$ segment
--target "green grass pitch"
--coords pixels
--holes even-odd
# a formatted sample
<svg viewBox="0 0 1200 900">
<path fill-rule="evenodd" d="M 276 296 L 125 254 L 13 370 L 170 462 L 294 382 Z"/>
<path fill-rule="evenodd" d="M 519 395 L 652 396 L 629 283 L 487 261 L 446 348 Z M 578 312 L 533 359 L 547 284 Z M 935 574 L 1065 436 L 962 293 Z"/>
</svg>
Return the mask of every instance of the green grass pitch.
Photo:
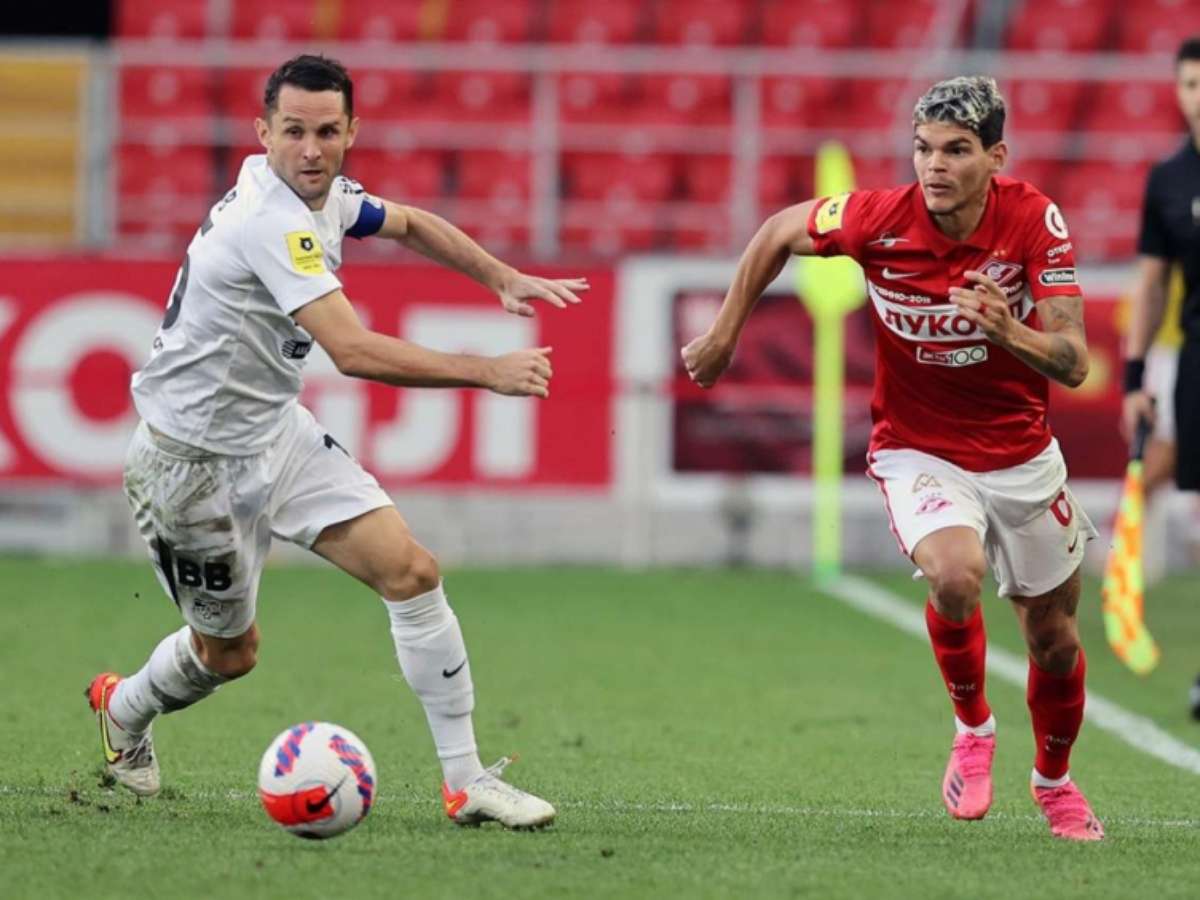
<svg viewBox="0 0 1200 900">
<path fill-rule="evenodd" d="M 268 569 L 261 592 L 259 669 L 192 709 L 160 719 L 156 727 L 164 793 L 146 802 L 99 786 L 99 739 L 81 692 L 95 671 L 134 669 L 179 618 L 145 564 L 0 559 L 3 686 L 0 716 L 8 748 L 0 780 L 0 895 L 7 897 L 435 898 L 624 897 L 1004 898 L 1195 897 L 1200 891 L 1200 778 L 1149 758 L 1108 734 L 1085 726 L 1072 767 L 1110 835 L 1098 846 L 1053 841 L 1027 793 L 1032 744 L 1022 689 L 993 680 L 989 691 L 1000 724 L 995 806 L 984 822 L 960 823 L 946 817 L 937 795 L 952 731 L 950 709 L 929 651 L 920 642 L 814 591 L 794 573 L 673 571 L 628 573 L 592 569 L 470 570 L 449 572 L 446 586 L 466 632 L 477 689 L 476 725 L 485 764 L 516 751 L 522 758 L 507 774 L 559 805 L 559 822 L 540 834 L 455 828 L 438 804 L 439 773 L 420 707 L 398 675 L 384 611 L 368 591 L 332 569 Z M 269 823 L 255 796 L 256 763 L 274 734 L 310 717 L 342 723 L 365 739 L 377 763 L 381 795 L 369 818 L 349 835 L 330 842 L 300 841 Z M 1164 647 L 1164 664 L 1146 681 L 1124 672 L 1104 647 L 1096 585 L 1090 582 L 1082 613 L 1092 688 L 1193 744 L 1200 744 L 1200 727 L 1187 719 L 1185 692 L 1200 665 L 1196 579 L 1179 577 L 1155 589 L 1148 604 L 1151 627 Z M 1018 649 L 1014 618 L 994 596 L 984 606 L 993 643 Z M 901 573 L 877 579 L 918 604 L 922 590 Z"/>
</svg>

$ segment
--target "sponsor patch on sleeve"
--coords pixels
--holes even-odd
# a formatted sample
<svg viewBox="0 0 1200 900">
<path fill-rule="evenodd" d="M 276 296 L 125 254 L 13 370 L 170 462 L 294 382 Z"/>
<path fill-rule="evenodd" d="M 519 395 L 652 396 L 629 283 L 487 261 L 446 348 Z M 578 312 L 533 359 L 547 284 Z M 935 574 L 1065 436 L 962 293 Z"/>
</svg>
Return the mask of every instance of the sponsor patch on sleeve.
<svg viewBox="0 0 1200 900">
<path fill-rule="evenodd" d="M 323 260 L 323 249 L 320 242 L 312 231 L 296 231 L 285 234 L 290 257 L 295 270 L 304 275 L 316 275 L 323 274 L 327 271 Z"/>
<path fill-rule="evenodd" d="M 1044 286 L 1051 287 L 1056 286 L 1077 284 L 1076 269 L 1072 267 L 1068 268 L 1060 268 L 1046 269 L 1041 272 L 1039 276 L 1039 282 Z"/>
<path fill-rule="evenodd" d="M 815 219 L 815 226 L 819 234 L 824 234 L 842 227 L 845 209 L 849 198 L 849 193 L 844 193 L 830 197 L 820 208 Z"/>
</svg>

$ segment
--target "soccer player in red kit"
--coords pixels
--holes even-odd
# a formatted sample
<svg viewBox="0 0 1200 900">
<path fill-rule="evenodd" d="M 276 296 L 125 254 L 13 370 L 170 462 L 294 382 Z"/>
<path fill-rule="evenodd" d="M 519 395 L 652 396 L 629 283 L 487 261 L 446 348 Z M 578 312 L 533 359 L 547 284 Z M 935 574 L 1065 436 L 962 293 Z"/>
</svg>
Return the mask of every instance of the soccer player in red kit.
<svg viewBox="0 0 1200 900">
<path fill-rule="evenodd" d="M 930 584 L 926 617 L 933 650 L 954 707 L 956 732 L 941 791 L 946 808 L 957 819 L 981 819 L 991 806 L 996 724 L 984 692 L 986 640 L 979 598 L 988 565 L 1012 605 L 1030 652 L 1027 698 L 1037 747 L 1030 789 L 1056 837 L 1099 841 L 1104 830 L 1068 773 L 1069 755 L 1082 723 L 1086 664 L 1076 622 L 1084 544 L 1097 534 L 1067 486 L 1065 463 L 1046 419 L 1049 378 L 1075 388 L 1088 374 L 1088 356 L 1072 246 L 1060 209 L 1033 186 L 999 175 L 1008 153 L 1003 137 L 1005 104 L 992 78 L 959 77 L 934 85 L 913 110 L 916 183 L 891 190 L 863 190 L 807 201 L 778 212 L 765 222 L 744 252 L 719 314 L 710 329 L 681 351 L 692 380 L 711 388 L 730 364 L 740 332 L 758 298 L 792 255 L 851 256 L 863 266 L 878 339 L 868 472 L 882 491 L 894 536 Z"/>
</svg>

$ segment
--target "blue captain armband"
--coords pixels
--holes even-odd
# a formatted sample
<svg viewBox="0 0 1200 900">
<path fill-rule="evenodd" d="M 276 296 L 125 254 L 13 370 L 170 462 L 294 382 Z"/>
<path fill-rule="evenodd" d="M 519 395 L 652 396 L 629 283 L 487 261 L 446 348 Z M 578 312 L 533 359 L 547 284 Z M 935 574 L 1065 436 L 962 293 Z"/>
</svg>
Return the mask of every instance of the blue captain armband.
<svg viewBox="0 0 1200 900">
<path fill-rule="evenodd" d="M 347 236 L 358 238 L 370 236 L 378 232 L 383 225 L 386 214 L 382 201 L 372 196 L 364 194 L 357 221 L 345 232 Z"/>
</svg>

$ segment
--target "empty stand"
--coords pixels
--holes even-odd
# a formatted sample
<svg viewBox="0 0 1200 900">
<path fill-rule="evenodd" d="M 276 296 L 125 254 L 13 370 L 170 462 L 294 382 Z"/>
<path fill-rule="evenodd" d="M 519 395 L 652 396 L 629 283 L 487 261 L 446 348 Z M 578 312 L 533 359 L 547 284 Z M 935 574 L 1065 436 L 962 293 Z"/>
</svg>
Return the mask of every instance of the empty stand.
<svg viewBox="0 0 1200 900">
<path fill-rule="evenodd" d="M 534 3 L 530 0 L 455 0 L 445 6 L 444 26 L 438 34 L 427 34 L 428 37 L 440 37 L 446 40 L 483 43 L 522 42 L 530 40 L 533 35 Z"/>
<path fill-rule="evenodd" d="M 355 147 L 346 156 L 345 174 L 361 182 L 368 192 L 398 202 L 428 201 L 445 193 L 445 167 L 444 154 L 429 150 L 407 151 L 394 151 L 360 148 Z"/>
<path fill-rule="evenodd" d="M 458 192 L 461 197 L 485 200 L 492 209 L 509 213 L 515 213 L 527 207 L 530 195 L 531 161 L 527 154 L 492 151 L 464 151 L 459 153 L 458 164 Z"/>
<path fill-rule="evenodd" d="M 1184 124 L 1178 108 L 1174 87 L 1171 83 L 1131 82 L 1098 85 L 1088 90 L 1088 107 L 1083 120 L 1086 130 L 1108 132 L 1133 132 L 1143 135 L 1152 132 L 1173 132 L 1182 131 Z"/>
<path fill-rule="evenodd" d="M 547 33 L 548 39 L 552 42 L 588 44 L 625 44 L 634 42 L 639 36 L 645 5 L 635 0 L 607 0 L 600 2 L 593 0 L 557 0 L 549 5 Z"/>
<path fill-rule="evenodd" d="M 336 36 L 337 7 L 317 0 L 237 0 L 232 5 L 232 37 L 271 41 L 299 41 Z"/>
<path fill-rule="evenodd" d="M 798 3 L 793 0 L 766 0 L 763 4 L 760 37 L 761 43 L 771 46 L 792 46 L 800 48 L 843 48 L 852 45 L 861 31 L 863 18 L 857 4 L 843 0 L 811 0 L 805 3 Z"/>
<path fill-rule="evenodd" d="M 1200 5 L 1193 0 L 1140 0 L 1140 2 L 1127 4 L 1121 13 L 1118 43 L 1119 49 L 1130 52 L 1175 53 L 1182 40 L 1200 35 Z"/>
<path fill-rule="evenodd" d="M 115 6 L 116 32 L 120 37 L 157 39 L 166 41 L 202 38 L 207 32 L 208 0 L 118 0 Z"/>
<path fill-rule="evenodd" d="M 1009 30 L 1008 44 L 1012 49 L 1043 52 L 1080 52 L 1101 50 L 1107 48 L 1114 19 L 1115 3 L 1110 0 L 1026 0 L 1016 11 Z"/>
<path fill-rule="evenodd" d="M 750 34 L 752 4 L 743 0 L 659 0 L 654 31 L 655 38 L 661 43 L 692 45 L 738 45 L 746 42 Z"/>
<path fill-rule="evenodd" d="M 422 3 L 414 0 L 354 0 L 354 3 L 344 3 L 338 17 L 336 30 L 339 38 L 343 40 L 383 43 L 417 40 L 425 36 L 426 26 L 422 17 Z"/>
<path fill-rule="evenodd" d="M 209 69 L 193 67 L 128 66 L 119 70 L 120 114 L 126 118 L 207 117 L 213 115 L 214 75 Z"/>
</svg>

